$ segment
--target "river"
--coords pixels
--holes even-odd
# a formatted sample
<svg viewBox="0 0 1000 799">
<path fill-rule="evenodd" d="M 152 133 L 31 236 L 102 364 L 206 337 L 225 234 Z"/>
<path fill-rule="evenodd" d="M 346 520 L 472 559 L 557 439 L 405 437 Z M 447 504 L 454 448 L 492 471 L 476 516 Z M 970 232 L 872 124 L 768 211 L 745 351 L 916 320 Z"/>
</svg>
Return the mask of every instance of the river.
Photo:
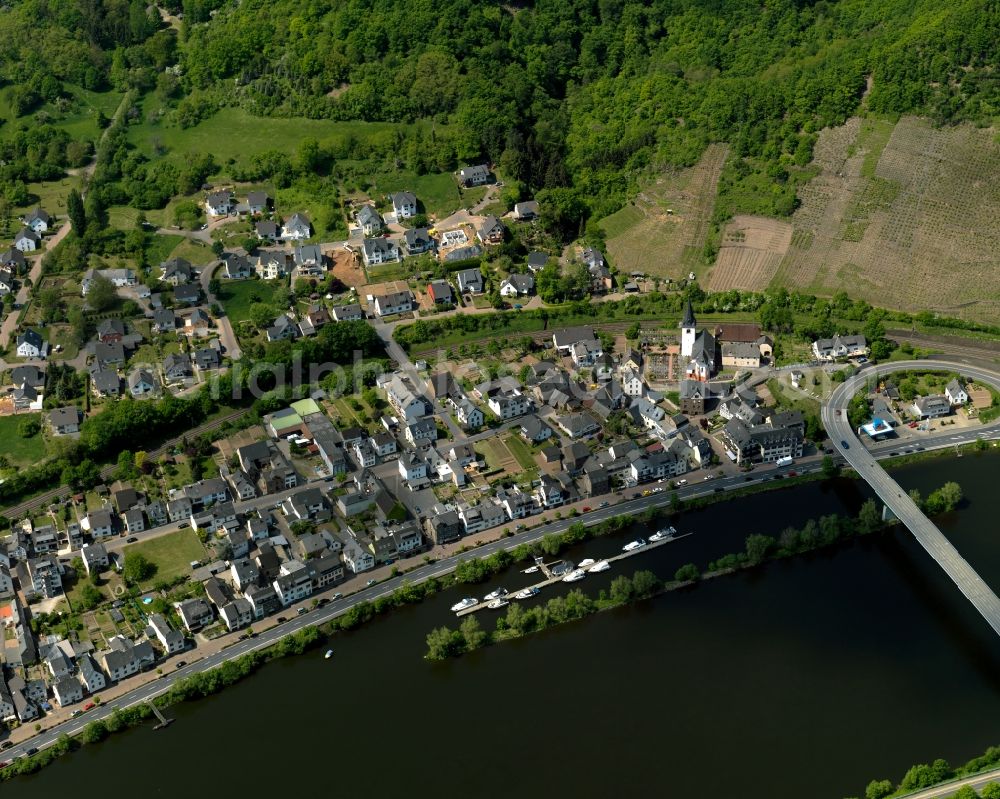
<svg viewBox="0 0 1000 799">
<path fill-rule="evenodd" d="M 870 778 L 899 777 L 909 765 L 941 756 L 960 763 L 1000 740 L 1000 641 L 904 529 L 703 584 L 443 663 L 424 662 L 424 637 L 431 627 L 456 623 L 448 609 L 464 592 L 450 591 L 332 640 L 336 655 L 329 661 L 316 652 L 274 663 L 216 697 L 170 709 L 178 721 L 163 732 L 143 726 L 72 754 L 39 773 L 3 785 L 3 799 L 128 791 L 147 796 L 319 795 L 505 797 L 550 794 L 589 797 L 648 794 L 766 799 L 859 796 Z M 626 561 L 623 572 L 647 567 L 666 577 L 685 561 L 699 563 L 740 548 L 748 532 L 773 534 L 826 512 L 854 512 L 868 494 L 864 484 L 843 480 L 725 503 L 680 517 L 678 529 L 696 534 Z M 1000 564 L 995 489 L 1000 456 L 989 454 L 910 465 L 894 473 L 905 487 L 927 491 L 952 478 L 962 483 L 965 507 L 939 520 L 942 529 L 994 589 L 1000 589 Z M 569 557 L 606 555 L 619 550 L 627 535 L 588 543 Z M 500 584 L 515 590 L 529 580 L 515 571 L 476 589 L 481 594 Z M 579 583 L 589 593 L 607 585 L 614 573 Z"/>
</svg>

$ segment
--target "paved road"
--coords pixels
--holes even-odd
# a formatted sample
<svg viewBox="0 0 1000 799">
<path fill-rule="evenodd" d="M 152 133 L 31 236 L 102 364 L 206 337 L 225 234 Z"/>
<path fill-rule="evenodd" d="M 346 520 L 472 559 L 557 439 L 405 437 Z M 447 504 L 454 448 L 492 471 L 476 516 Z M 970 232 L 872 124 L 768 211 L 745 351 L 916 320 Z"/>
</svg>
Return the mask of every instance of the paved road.
<svg viewBox="0 0 1000 799">
<path fill-rule="evenodd" d="M 43 256 L 53 250 L 71 230 L 71 223 L 67 217 L 57 232 L 50 238 L 45 240 L 45 249 L 37 252 L 31 258 L 32 263 L 28 275 L 32 287 L 36 287 L 41 276 Z M 15 329 L 21 314 L 21 310 L 9 312 L 0 329 L 0 348 L 6 348 Z M 29 288 L 26 281 L 22 280 L 20 288 L 15 298 L 17 303 L 23 308 L 28 302 L 33 288 Z"/>
<path fill-rule="evenodd" d="M 920 544 L 945 571 L 963 594 L 976 608 L 996 632 L 1000 635 L 1000 599 L 940 531 L 932 521 L 926 517 L 909 496 L 881 467 L 874 456 L 855 435 L 848 419 L 847 407 L 852 397 L 877 376 L 913 369 L 929 369 L 955 371 L 1000 390 L 1000 374 L 965 365 L 938 361 L 905 361 L 864 369 L 855 377 L 837 387 L 822 408 L 823 424 L 835 448 L 861 477 L 871 486 L 882 501 L 913 534 Z M 949 446 L 962 440 L 963 434 L 955 433 L 946 438 Z M 969 431 L 963 436 L 968 441 Z"/>
<path fill-rule="evenodd" d="M 958 790 L 965 786 L 971 787 L 977 791 L 992 783 L 1000 783 L 1000 767 L 981 774 L 949 782 L 945 784 L 898 796 L 896 799 L 943 799 L 954 796 Z"/>
<path fill-rule="evenodd" d="M 215 319 L 223 352 L 234 361 L 239 360 L 242 354 L 230 320 L 228 316 L 221 316 Z M 206 298 L 206 302 L 210 305 L 218 302 L 217 298 L 212 294 L 209 288 L 213 275 L 220 265 L 220 262 L 216 260 L 202 268 L 200 275 L 201 288 Z"/>
<path fill-rule="evenodd" d="M 210 669 L 250 651 L 272 645 L 283 637 L 308 625 L 322 624 L 342 615 L 359 603 L 375 600 L 392 592 L 406 583 L 413 584 L 449 573 L 463 559 L 488 556 L 498 551 L 511 549 L 521 544 L 539 541 L 546 535 L 563 531 L 577 522 L 593 525 L 624 514 L 636 514 L 648 508 L 667 506 L 671 500 L 671 493 L 665 492 L 619 502 L 575 518 L 565 518 L 485 544 L 470 551 L 445 557 L 435 562 L 419 566 L 403 575 L 392 577 L 301 615 L 294 615 L 286 622 L 262 631 L 253 639 L 238 641 L 236 633 L 226 637 L 232 644 L 111 700 L 75 719 L 68 720 L 19 743 L 1 754 L 4 759 L 19 756 L 31 745 L 40 749 L 50 745 L 63 733 L 75 734 L 91 721 L 107 717 L 116 709 L 140 704 L 168 690 L 177 679 Z M 759 469 L 751 474 L 740 474 L 700 482 L 677 489 L 678 496 L 686 500 L 707 496 L 715 492 L 733 490 L 771 479 L 780 470 L 773 468 Z M 923 448 L 927 450 L 953 447 L 952 434 L 944 433 L 924 439 Z M 812 474 L 821 468 L 821 455 L 796 463 L 796 471 L 801 474 Z M 995 441 L 1000 438 L 1000 424 L 979 432 L 979 437 Z M 249 502 L 274 504 L 278 498 L 270 496 Z M 889 457 L 888 448 L 876 454 L 879 459 Z M 341 585 L 317 596 L 331 596 Z M 198 657 L 198 650 L 192 650 L 186 657 Z"/>
</svg>

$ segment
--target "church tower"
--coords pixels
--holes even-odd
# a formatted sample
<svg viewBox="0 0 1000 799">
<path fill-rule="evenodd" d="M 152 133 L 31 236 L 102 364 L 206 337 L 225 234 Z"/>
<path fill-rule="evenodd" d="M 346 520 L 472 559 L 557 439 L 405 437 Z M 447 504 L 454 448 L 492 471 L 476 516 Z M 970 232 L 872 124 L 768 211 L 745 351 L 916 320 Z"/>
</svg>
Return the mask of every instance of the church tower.
<svg viewBox="0 0 1000 799">
<path fill-rule="evenodd" d="M 696 337 L 696 322 L 690 300 L 687 299 L 684 316 L 680 324 L 681 330 L 681 356 L 687 358 L 691 357 Z"/>
</svg>

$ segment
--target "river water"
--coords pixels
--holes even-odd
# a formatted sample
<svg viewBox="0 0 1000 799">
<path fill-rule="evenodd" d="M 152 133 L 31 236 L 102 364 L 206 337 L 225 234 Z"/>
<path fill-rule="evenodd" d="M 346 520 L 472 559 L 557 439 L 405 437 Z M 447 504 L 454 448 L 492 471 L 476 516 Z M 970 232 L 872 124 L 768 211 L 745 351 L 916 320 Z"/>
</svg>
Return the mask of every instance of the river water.
<svg viewBox="0 0 1000 799">
<path fill-rule="evenodd" d="M 444 663 L 424 662 L 424 637 L 431 627 L 456 623 L 448 609 L 463 593 L 452 590 L 333 640 L 334 659 L 316 652 L 274 663 L 216 697 L 170 709 L 178 721 L 163 732 L 141 727 L 74 753 L 38 774 L 3 785 L 3 797 L 94 795 L 125 789 L 142 795 L 200 797 L 313 795 L 510 797 L 540 795 L 598 797 L 617 795 L 709 796 L 769 799 L 859 795 L 872 777 L 899 778 L 908 765 L 940 757 L 962 762 L 1000 739 L 1000 641 L 904 530 L 705 583 Z M 708 560 L 738 549 L 749 532 L 772 533 L 829 512 L 854 512 L 869 492 L 862 483 L 838 481 L 753 497 L 682 515 L 676 526 L 695 535 L 631 559 L 620 570 L 651 569 L 665 577 L 690 560 L 703 567 Z M 1000 548 L 995 491 L 1000 457 L 990 454 L 911 465 L 895 472 L 902 485 L 928 491 L 949 479 L 960 481 L 967 499 L 963 509 L 939 520 L 942 529 L 996 591 L 1000 589 Z M 630 535 L 588 543 L 568 557 L 612 555 Z M 501 584 L 514 591 L 530 580 L 515 571 L 476 589 L 481 595 Z M 594 594 L 614 577 L 614 572 L 577 584 Z"/>
</svg>

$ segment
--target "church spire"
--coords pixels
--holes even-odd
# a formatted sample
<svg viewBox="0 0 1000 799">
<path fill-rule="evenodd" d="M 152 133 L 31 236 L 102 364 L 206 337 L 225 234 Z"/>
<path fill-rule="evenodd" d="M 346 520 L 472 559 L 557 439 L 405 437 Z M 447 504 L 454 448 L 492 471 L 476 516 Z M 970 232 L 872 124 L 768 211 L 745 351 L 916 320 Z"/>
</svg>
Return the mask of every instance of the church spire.
<svg viewBox="0 0 1000 799">
<path fill-rule="evenodd" d="M 681 328 L 696 328 L 696 323 L 690 299 L 687 299 L 686 303 L 684 316 L 680 325 Z"/>
</svg>

